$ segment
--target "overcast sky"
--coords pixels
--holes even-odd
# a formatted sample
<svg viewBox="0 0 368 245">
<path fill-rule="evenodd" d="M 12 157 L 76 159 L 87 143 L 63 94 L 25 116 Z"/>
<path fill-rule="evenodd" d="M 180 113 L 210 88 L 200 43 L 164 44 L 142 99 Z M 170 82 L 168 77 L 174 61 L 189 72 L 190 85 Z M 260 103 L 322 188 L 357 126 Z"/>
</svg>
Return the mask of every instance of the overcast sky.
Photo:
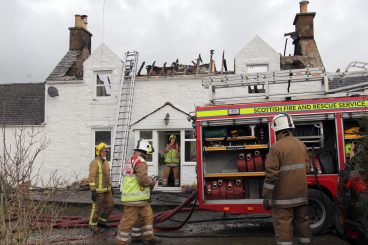
<svg viewBox="0 0 368 245">
<path fill-rule="evenodd" d="M 74 14 L 88 14 L 88 29 L 92 34 L 92 51 L 104 41 L 121 59 L 127 50 L 136 50 L 140 52 L 139 63 L 145 60 L 148 65 L 156 61 L 156 65 L 162 66 L 165 61 L 170 64 L 178 58 L 180 63 L 189 64 L 201 53 L 204 62 L 209 63 L 209 49 L 214 49 L 218 70 L 223 49 L 232 71 L 234 56 L 257 34 L 278 52 L 283 53 L 285 41 L 284 33 L 294 31 L 293 21 L 296 13 L 299 12 L 299 0 L 138 0 L 104 0 L 88 0 L 1 0 L 0 15 L 0 83 L 35 82 L 44 82 L 48 75 L 67 52 L 69 44 L 69 27 L 74 27 Z M 368 62 L 368 0 L 310 0 L 308 8 L 310 12 L 317 12 L 314 22 L 315 39 L 327 71 L 334 71 L 338 68 L 344 69 L 353 60 Z M 291 42 L 289 39 L 287 53 L 293 53 Z"/>
</svg>

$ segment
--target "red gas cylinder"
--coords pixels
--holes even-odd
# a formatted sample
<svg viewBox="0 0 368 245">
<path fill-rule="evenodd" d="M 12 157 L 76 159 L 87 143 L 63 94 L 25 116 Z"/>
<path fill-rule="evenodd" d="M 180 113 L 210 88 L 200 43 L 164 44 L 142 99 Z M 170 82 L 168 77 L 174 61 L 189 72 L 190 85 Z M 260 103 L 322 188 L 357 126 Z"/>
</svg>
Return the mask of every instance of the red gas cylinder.
<svg viewBox="0 0 368 245">
<path fill-rule="evenodd" d="M 239 154 L 237 161 L 237 168 L 238 172 L 245 172 L 247 171 L 246 164 L 245 155 L 246 154 L 243 153 Z"/>
<path fill-rule="evenodd" d="M 218 185 L 220 190 L 220 199 L 226 199 L 226 195 L 227 183 L 226 181 L 223 181 L 223 179 L 219 179 L 218 181 Z"/>
<path fill-rule="evenodd" d="M 256 171 L 264 171 L 264 162 L 262 156 L 261 156 L 259 151 L 255 151 L 254 154 L 254 162 Z"/>
<path fill-rule="evenodd" d="M 226 195 L 227 199 L 234 199 L 234 195 L 233 191 L 234 193 L 233 186 L 233 181 L 229 180 L 231 181 L 228 181 L 227 186 L 227 190 Z"/>
<path fill-rule="evenodd" d="M 316 168 L 318 174 L 322 174 L 322 168 L 319 160 L 317 156 L 315 156 L 314 159 L 314 164 Z"/>
<path fill-rule="evenodd" d="M 243 183 L 241 179 L 236 179 L 235 181 L 235 185 L 233 187 L 233 198 L 236 199 L 243 199 L 244 197 L 244 187 Z"/>
<path fill-rule="evenodd" d="M 246 163 L 248 172 L 255 172 L 256 170 L 254 160 L 254 158 L 253 158 L 251 153 L 247 153 L 246 158 Z"/>
</svg>

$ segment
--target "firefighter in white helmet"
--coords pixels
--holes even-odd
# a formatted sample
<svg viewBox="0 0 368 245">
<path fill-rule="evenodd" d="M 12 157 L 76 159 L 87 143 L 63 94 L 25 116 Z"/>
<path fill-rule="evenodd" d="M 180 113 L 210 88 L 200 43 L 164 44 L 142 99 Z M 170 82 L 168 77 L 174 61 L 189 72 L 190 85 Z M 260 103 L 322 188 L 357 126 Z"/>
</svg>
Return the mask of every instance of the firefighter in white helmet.
<svg viewBox="0 0 368 245">
<path fill-rule="evenodd" d="M 113 201 L 111 188 L 110 171 L 109 163 L 106 159 L 109 149 L 108 145 L 102 142 L 96 148 L 96 158 L 90 163 L 89 172 L 89 186 L 92 193 L 91 197 L 92 201 L 92 207 L 89 222 L 92 232 L 97 233 L 100 231 L 100 228 L 109 228 L 106 222 L 113 209 Z"/>
<path fill-rule="evenodd" d="M 123 178 L 121 186 L 122 195 L 121 200 L 124 206 L 122 218 L 118 227 L 117 238 L 117 244 L 122 245 L 128 244 L 128 241 L 134 225 L 139 221 L 142 233 L 143 244 L 155 244 L 153 229 L 153 212 L 149 202 L 151 195 L 151 188 L 153 188 L 155 184 L 155 180 L 147 175 L 148 167 L 146 163 L 147 155 L 153 152 L 153 148 L 148 140 L 142 139 L 138 141 L 138 142 L 133 155 L 124 165 L 123 170 Z"/>
<path fill-rule="evenodd" d="M 312 244 L 311 239 L 312 235 L 309 224 L 308 211 L 307 207 L 308 201 L 308 195 L 306 177 L 306 163 L 309 159 L 306 146 L 298 138 L 294 137 L 293 132 L 295 127 L 292 118 L 287 114 L 278 114 L 273 118 L 271 126 L 276 135 L 276 143 L 272 145 L 267 156 L 265 165 L 266 173 L 263 189 L 263 204 L 266 209 L 272 209 L 273 225 L 277 244 L 288 245 L 293 245 L 293 226 L 299 234 L 298 241 L 302 244 Z"/>
</svg>

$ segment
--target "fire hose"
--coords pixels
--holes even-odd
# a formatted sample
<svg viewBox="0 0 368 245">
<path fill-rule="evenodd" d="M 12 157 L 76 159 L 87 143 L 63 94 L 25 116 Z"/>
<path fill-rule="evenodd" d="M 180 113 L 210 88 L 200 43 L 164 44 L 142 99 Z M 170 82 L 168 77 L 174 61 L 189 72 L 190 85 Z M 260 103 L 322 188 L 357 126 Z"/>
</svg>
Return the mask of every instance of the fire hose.
<svg viewBox="0 0 368 245">
<path fill-rule="evenodd" d="M 198 192 L 194 191 L 184 202 L 175 208 L 170 210 L 160 212 L 154 215 L 154 227 L 155 231 L 172 231 L 177 230 L 184 226 L 188 221 L 196 208 L 198 197 Z M 41 217 L 35 218 L 35 220 L 32 224 L 33 230 L 37 230 L 45 228 L 59 229 L 74 228 L 89 228 L 89 218 L 81 216 L 64 216 L 55 220 L 51 217 Z M 168 220 L 176 214 L 180 212 L 184 212 L 186 211 L 190 211 L 189 215 L 178 226 L 172 227 L 165 227 L 157 226 L 157 224 L 161 223 Z M 109 216 L 108 222 L 110 227 L 116 227 L 119 225 L 115 222 L 118 222 L 121 220 L 122 216 L 121 214 L 115 214 Z M 48 241 L 48 243 L 53 243 L 65 241 L 87 240 L 92 238 L 89 236 L 84 236 L 82 237 L 67 238 L 63 240 L 58 239 L 54 241 Z M 115 236 L 117 232 L 110 232 L 98 237 L 104 237 Z M 194 202 L 193 206 L 189 208 L 187 207 L 193 200 Z M 16 220 L 18 217 L 13 217 L 12 219 Z M 33 245 L 31 242 L 27 245 Z M 14 229 L 13 232 L 17 232 Z"/>
</svg>

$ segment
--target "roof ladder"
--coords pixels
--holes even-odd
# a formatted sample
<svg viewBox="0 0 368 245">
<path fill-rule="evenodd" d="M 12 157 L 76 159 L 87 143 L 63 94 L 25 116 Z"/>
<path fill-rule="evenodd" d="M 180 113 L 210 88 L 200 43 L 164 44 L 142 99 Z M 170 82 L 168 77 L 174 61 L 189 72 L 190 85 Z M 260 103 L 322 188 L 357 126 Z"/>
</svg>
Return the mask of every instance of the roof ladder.
<svg viewBox="0 0 368 245">
<path fill-rule="evenodd" d="M 261 73 L 240 74 L 215 76 L 210 76 L 203 79 L 202 84 L 203 87 L 209 89 L 209 101 L 214 104 L 228 101 L 229 100 L 238 100 L 254 102 L 258 101 L 277 100 L 285 99 L 285 97 L 300 96 L 321 96 L 326 95 L 329 91 L 328 78 L 323 67 L 319 68 L 311 68 L 287 70 L 277 72 Z M 223 91 L 218 91 L 220 89 L 231 89 L 227 92 Z M 222 97 L 216 96 L 216 90 Z"/>
<path fill-rule="evenodd" d="M 122 77 L 122 81 L 120 85 L 120 93 L 118 103 L 118 107 L 117 111 L 116 122 L 113 132 L 112 164 L 111 173 L 112 188 L 119 188 L 122 175 L 122 168 L 123 164 L 126 160 L 128 142 L 129 138 L 131 113 L 133 101 L 135 80 L 137 68 L 138 60 L 138 54 L 137 50 L 132 52 L 125 52 L 125 61 L 123 66 Z"/>
</svg>

